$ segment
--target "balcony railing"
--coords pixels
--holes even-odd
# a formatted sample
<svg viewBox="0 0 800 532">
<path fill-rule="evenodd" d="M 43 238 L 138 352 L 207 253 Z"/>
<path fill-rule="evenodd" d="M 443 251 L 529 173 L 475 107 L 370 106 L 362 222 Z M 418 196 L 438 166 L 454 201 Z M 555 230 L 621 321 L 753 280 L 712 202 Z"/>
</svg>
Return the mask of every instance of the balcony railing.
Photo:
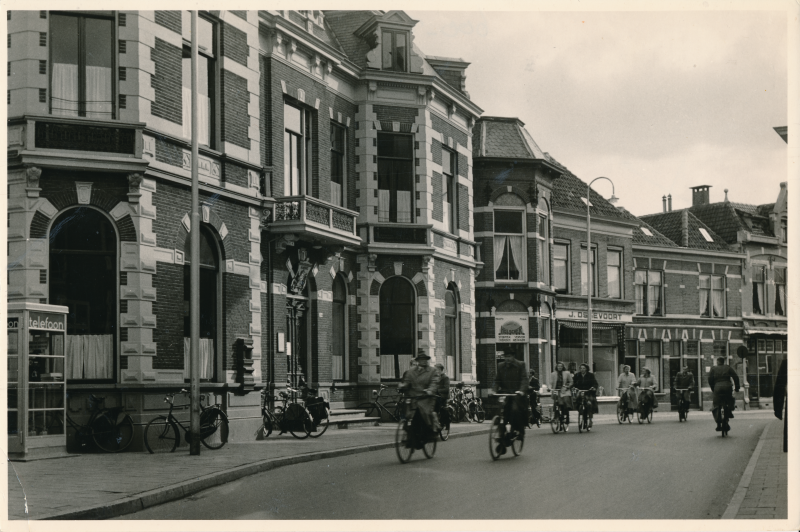
<svg viewBox="0 0 800 532">
<path fill-rule="evenodd" d="M 356 232 L 356 219 L 359 213 L 307 196 L 291 196 L 278 198 L 275 204 L 270 230 L 274 233 L 308 233 L 319 239 L 346 244 L 357 244 L 361 242 Z"/>
</svg>

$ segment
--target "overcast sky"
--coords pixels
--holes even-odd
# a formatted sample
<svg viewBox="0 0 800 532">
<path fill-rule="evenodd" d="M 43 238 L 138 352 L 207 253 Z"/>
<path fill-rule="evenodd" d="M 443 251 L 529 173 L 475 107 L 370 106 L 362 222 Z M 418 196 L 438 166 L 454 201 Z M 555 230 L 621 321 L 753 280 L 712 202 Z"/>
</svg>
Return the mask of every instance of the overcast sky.
<svg viewBox="0 0 800 532">
<path fill-rule="evenodd" d="M 787 146 L 772 128 L 787 125 L 787 24 L 785 12 L 767 11 L 603 12 L 443 12 L 406 10 L 418 23 L 414 28 L 415 42 L 426 55 L 460 57 L 469 62 L 466 85 L 472 99 L 489 116 L 518 116 L 539 145 L 584 181 L 603 175 L 613 179 L 621 205 L 638 215 L 662 211 L 661 195 L 673 195 L 673 209 L 691 205 L 691 185 L 712 184 L 711 201 L 722 201 L 727 187 L 730 201 L 758 204 L 775 202 L 781 182 L 787 180 Z M 610 185 L 602 180 L 593 187 L 606 198 L 611 195 Z"/>
</svg>

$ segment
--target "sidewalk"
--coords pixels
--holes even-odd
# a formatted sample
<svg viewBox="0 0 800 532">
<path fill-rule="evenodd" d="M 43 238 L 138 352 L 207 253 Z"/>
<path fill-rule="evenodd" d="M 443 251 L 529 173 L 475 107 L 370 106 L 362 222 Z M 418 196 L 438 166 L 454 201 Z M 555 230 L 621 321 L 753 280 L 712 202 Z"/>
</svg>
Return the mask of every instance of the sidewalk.
<svg viewBox="0 0 800 532">
<path fill-rule="evenodd" d="M 788 519 L 788 453 L 783 453 L 783 422 L 775 419 L 768 425 L 764 441 L 747 486 L 746 493 L 736 514 L 735 519 Z"/>
<path fill-rule="evenodd" d="M 200 456 L 189 456 L 187 446 L 179 447 L 173 454 L 153 455 L 148 453 L 92 454 L 76 455 L 66 458 L 21 462 L 8 462 L 8 519 L 102 519 L 131 513 L 153 505 L 179 499 L 196 492 L 253 474 L 296 463 L 382 449 L 393 449 L 396 425 L 391 422 L 377 427 L 342 429 L 331 428 L 318 439 L 297 440 L 288 434 L 279 437 L 274 434 L 265 440 L 227 444 L 220 450 L 212 451 L 202 447 Z M 453 423 L 450 438 L 484 434 L 488 431 L 488 424 Z M 387 452 L 387 461 L 397 460 L 393 451 Z"/>
</svg>

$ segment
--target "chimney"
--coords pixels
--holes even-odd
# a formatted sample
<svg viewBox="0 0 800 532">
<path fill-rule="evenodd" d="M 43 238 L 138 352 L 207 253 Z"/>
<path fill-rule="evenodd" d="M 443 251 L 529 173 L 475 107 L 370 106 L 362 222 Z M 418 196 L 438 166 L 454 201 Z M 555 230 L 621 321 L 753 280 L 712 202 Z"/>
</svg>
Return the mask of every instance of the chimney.
<svg viewBox="0 0 800 532">
<path fill-rule="evenodd" d="M 689 187 L 693 190 L 692 199 L 692 207 L 696 206 L 705 205 L 709 204 L 709 191 L 710 185 L 699 185 L 701 186 Z"/>
<path fill-rule="evenodd" d="M 667 204 L 668 213 L 672 211 L 672 197 L 670 193 L 667 198 L 668 203 Z"/>
<path fill-rule="evenodd" d="M 689 230 L 688 225 L 688 210 L 684 209 L 682 212 L 682 247 L 688 248 L 689 245 L 688 240 Z"/>
<path fill-rule="evenodd" d="M 662 206 L 663 212 L 667 212 L 667 200 L 666 196 L 662 196 Z"/>
<path fill-rule="evenodd" d="M 725 196 L 724 201 L 725 203 L 729 203 L 728 196 L 728 188 L 724 189 Z"/>
</svg>

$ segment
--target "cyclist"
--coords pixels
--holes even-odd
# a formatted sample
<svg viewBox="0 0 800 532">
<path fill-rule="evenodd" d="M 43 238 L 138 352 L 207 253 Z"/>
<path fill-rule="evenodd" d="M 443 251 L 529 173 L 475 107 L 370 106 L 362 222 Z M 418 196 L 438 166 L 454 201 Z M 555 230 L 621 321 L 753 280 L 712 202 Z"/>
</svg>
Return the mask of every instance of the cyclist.
<svg viewBox="0 0 800 532">
<path fill-rule="evenodd" d="M 557 362 L 555 371 L 551 372 L 551 384 L 553 391 L 554 399 L 561 407 L 563 413 L 565 418 L 564 429 L 567 433 L 569 429 L 569 411 L 572 407 L 572 400 L 571 389 L 573 386 L 573 379 L 572 375 L 566 368 L 563 362 Z"/>
<path fill-rule="evenodd" d="M 437 394 L 435 410 L 439 414 L 442 408 L 446 405 L 449 397 L 450 389 L 450 379 L 445 373 L 443 364 L 439 363 L 434 365 L 439 375 L 438 379 Z"/>
<path fill-rule="evenodd" d="M 506 397 L 503 412 L 504 419 L 510 423 L 512 430 L 517 432 L 519 441 L 524 439 L 527 409 L 524 403 L 524 397 L 528 388 L 528 380 L 525 370 L 524 364 L 518 361 L 511 352 L 505 352 L 503 361 L 499 362 L 495 382 L 497 394 L 515 394 L 517 397 Z M 498 444 L 497 451 L 501 455 L 505 453 L 505 447 L 509 444 L 504 436 L 505 427 L 503 423 L 500 429 L 502 438 L 504 443 Z"/>
<path fill-rule="evenodd" d="M 538 408 L 538 392 L 541 386 L 540 382 L 536 375 L 535 371 L 532 368 L 529 372 L 528 391 L 529 399 L 532 415 L 532 422 L 539 426 L 540 426 L 540 420 Z"/>
<path fill-rule="evenodd" d="M 732 412 L 735 402 L 732 391 L 731 380 L 732 378 L 735 385 L 735 391 L 738 392 L 740 388 L 740 383 L 738 375 L 729 365 L 725 364 L 726 360 L 724 355 L 716 358 L 717 365 L 711 368 L 708 374 L 709 387 L 713 390 L 713 408 L 712 413 L 717 424 L 716 431 L 729 431 L 731 426 L 726 422 L 723 423 L 720 409 L 724 408 L 728 418 L 733 418 Z"/>
<path fill-rule="evenodd" d="M 596 391 L 599 386 L 594 374 L 590 372 L 588 364 L 582 363 L 579 371 L 573 378 L 573 387 L 579 390 L 584 391 L 590 407 L 586 414 L 588 421 L 588 428 L 592 427 L 593 414 L 597 408 L 596 395 Z"/>
<path fill-rule="evenodd" d="M 658 408 L 658 402 L 654 392 L 657 388 L 655 380 L 651 375 L 651 370 L 648 368 L 643 368 L 642 375 L 636 384 L 644 395 L 650 400 L 653 409 Z"/>
<path fill-rule="evenodd" d="M 618 376 L 618 388 L 625 390 L 622 395 L 621 401 L 626 407 L 626 414 L 629 415 L 634 411 L 637 406 L 638 398 L 636 394 L 636 378 L 634 374 L 630 372 L 630 366 L 624 364 L 623 369 L 623 373 Z"/>
<path fill-rule="evenodd" d="M 409 397 L 416 399 L 417 407 L 424 421 L 435 433 L 441 429 L 435 410 L 435 398 L 439 381 L 439 372 L 429 365 L 430 358 L 421 347 L 414 360 L 416 365 L 403 373 L 401 385 L 397 387 L 399 391 L 406 391 Z"/>
<path fill-rule="evenodd" d="M 673 390 L 676 390 L 676 396 L 678 388 L 683 390 L 678 397 L 679 408 L 680 406 L 680 402 L 683 401 L 688 404 L 691 399 L 691 389 L 693 389 L 695 385 L 695 381 L 693 373 L 689 370 L 687 365 L 683 363 L 681 371 L 677 374 L 673 380 Z M 679 419 L 683 420 L 683 411 L 679 410 Z"/>
</svg>

